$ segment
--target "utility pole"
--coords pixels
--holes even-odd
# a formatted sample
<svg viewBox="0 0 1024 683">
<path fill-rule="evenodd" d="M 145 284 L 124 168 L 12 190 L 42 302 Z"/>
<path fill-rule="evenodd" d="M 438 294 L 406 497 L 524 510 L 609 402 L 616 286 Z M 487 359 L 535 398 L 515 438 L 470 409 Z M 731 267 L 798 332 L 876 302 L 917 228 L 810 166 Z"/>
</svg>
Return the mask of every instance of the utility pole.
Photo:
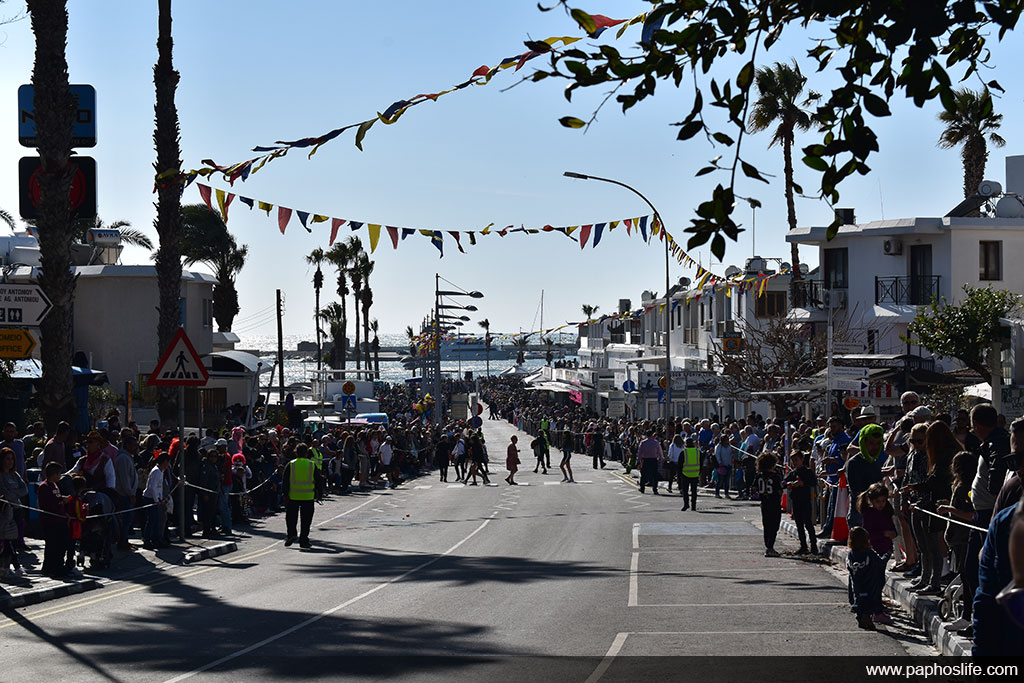
<svg viewBox="0 0 1024 683">
<path fill-rule="evenodd" d="M 282 319 L 283 313 L 281 289 L 276 289 L 276 296 L 277 339 L 278 343 L 277 357 L 279 380 L 279 405 L 283 406 L 285 398 L 284 387 L 283 341 Z"/>
</svg>

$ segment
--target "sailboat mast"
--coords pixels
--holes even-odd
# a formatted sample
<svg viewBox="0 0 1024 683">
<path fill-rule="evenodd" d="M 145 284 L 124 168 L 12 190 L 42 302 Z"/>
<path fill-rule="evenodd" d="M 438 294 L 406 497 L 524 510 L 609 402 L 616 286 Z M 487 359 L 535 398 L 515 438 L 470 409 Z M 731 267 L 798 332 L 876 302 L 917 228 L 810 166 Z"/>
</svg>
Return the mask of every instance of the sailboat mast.
<svg viewBox="0 0 1024 683">
<path fill-rule="evenodd" d="M 544 291 L 543 288 L 541 293 L 540 310 L 540 329 L 542 333 L 544 330 L 543 318 L 544 298 Z"/>
</svg>

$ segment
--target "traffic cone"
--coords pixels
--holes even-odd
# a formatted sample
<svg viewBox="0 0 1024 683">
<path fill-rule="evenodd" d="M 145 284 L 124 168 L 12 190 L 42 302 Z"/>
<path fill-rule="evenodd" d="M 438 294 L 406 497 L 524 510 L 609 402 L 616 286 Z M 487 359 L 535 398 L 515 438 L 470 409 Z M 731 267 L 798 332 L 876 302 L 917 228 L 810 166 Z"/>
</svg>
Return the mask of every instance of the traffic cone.
<svg viewBox="0 0 1024 683">
<path fill-rule="evenodd" d="M 836 491 L 836 500 L 835 513 L 832 530 L 831 539 L 841 543 L 845 543 L 848 537 L 849 532 L 847 518 L 847 512 L 849 505 L 849 494 L 845 472 L 841 472 L 840 474 L 838 487 Z"/>
</svg>

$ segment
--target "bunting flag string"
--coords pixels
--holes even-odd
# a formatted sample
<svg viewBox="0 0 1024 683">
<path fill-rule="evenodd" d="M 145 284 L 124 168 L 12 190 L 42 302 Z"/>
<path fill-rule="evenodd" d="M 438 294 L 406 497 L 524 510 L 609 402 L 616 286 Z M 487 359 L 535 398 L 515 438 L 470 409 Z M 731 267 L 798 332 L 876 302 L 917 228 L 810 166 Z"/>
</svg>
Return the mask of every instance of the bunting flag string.
<svg viewBox="0 0 1024 683">
<path fill-rule="evenodd" d="M 656 236 L 668 244 L 669 253 L 683 266 L 696 269 L 696 290 L 738 287 L 741 294 L 751 290 L 761 297 L 767 290 L 767 282 L 772 278 L 788 274 L 788 270 L 750 277 L 736 276 L 729 278 L 717 275 L 705 269 L 684 251 L 656 214 L 601 222 L 558 227 L 546 223 L 540 228 L 508 225 L 499 230 L 493 230 L 494 221 L 479 230 L 439 230 L 390 226 L 384 221 L 366 222 L 330 216 L 326 213 L 302 210 L 276 205 L 278 227 L 283 236 L 294 215 L 306 231 L 312 233 L 311 226 L 330 221 L 330 245 L 334 244 L 342 227 L 347 224 L 352 232 L 356 232 L 366 226 L 371 254 L 378 248 L 382 226 L 386 230 L 393 249 L 397 250 L 399 241 L 417 232 L 430 239 L 431 244 L 438 249 L 441 258 L 444 254 L 444 231 L 453 239 L 460 253 L 467 253 L 461 238 L 466 237 L 470 246 L 477 245 L 477 236 L 486 237 L 495 234 L 502 238 L 511 233 L 534 234 L 557 232 L 580 244 L 581 249 L 585 249 L 590 241 L 592 249 L 597 247 L 605 231 L 611 232 L 620 223 L 626 226 L 627 235 L 632 235 L 634 226 L 644 241 L 650 244 Z M 236 199 L 251 210 L 255 206 L 269 216 L 275 207 L 274 203 L 242 196 L 201 183 L 195 183 L 201 198 L 210 211 L 214 211 L 214 200 L 226 223 L 230 205 Z M 579 229 L 578 239 L 574 234 Z"/>
<path fill-rule="evenodd" d="M 435 102 L 441 97 L 477 85 L 487 85 L 497 73 L 510 69 L 517 72 L 530 60 L 576 43 L 584 38 L 569 36 L 552 36 L 539 41 L 529 40 L 524 42 L 527 51 L 503 58 L 493 67 L 485 65 L 476 68 L 468 79 L 438 92 L 420 93 L 406 99 L 399 99 L 366 120 L 344 125 L 321 135 L 291 140 L 278 140 L 271 144 L 252 147 L 257 156 L 234 164 L 220 165 L 211 159 L 202 159 L 204 168 L 182 172 L 178 168 L 165 171 L 157 175 L 157 184 L 164 182 L 183 182 L 185 187 L 198 177 L 207 177 L 220 173 L 232 187 L 236 180 L 246 181 L 249 175 L 259 171 L 269 162 L 285 156 L 292 149 L 310 149 L 306 158 L 312 158 L 322 146 L 336 139 L 348 130 L 355 130 L 354 144 L 361 152 L 364 138 L 370 129 L 378 122 L 388 125 L 396 123 L 402 115 L 412 108 L 428 101 Z M 660 28 L 663 18 L 647 23 L 648 11 L 627 19 L 611 19 L 605 16 L 574 12 L 574 17 L 590 38 L 598 38 L 608 27 L 621 26 L 615 37 L 620 39 L 626 29 L 637 24 L 643 24 L 641 42 L 648 42 L 653 31 Z M 590 30 L 587 19 L 591 20 L 594 28 Z"/>
</svg>

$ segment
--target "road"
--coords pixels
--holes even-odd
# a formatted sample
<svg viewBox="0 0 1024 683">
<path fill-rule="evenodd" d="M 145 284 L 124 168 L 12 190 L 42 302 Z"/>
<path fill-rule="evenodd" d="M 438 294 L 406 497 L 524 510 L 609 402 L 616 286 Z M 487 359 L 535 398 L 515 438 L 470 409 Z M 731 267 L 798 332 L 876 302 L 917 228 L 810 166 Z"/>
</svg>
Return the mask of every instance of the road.
<svg viewBox="0 0 1024 683">
<path fill-rule="evenodd" d="M 265 679 L 391 676 L 399 680 L 481 680 L 513 660 L 528 679 L 610 681 L 617 662 L 632 655 L 773 655 L 822 654 L 841 640 L 843 655 L 905 655 L 904 635 L 859 631 L 847 605 L 845 587 L 824 567 L 790 557 L 764 559 L 757 505 L 716 499 L 701 492 L 698 512 L 682 513 L 677 496 L 640 494 L 615 465 L 595 471 L 586 457 L 574 456 L 577 484 L 561 484 L 557 468 L 545 477 L 527 469 L 529 436 L 519 433 L 524 462 L 517 488 L 502 483 L 504 446 L 515 429 L 503 422 L 484 422 L 497 486 L 464 487 L 423 477 L 395 490 L 335 497 L 316 509 L 313 549 L 283 548 L 283 514 L 254 527 L 233 554 L 191 566 L 151 571 L 93 592 L 10 612 L 0 620 L 0 653 L 5 681 L 156 681 Z M 783 534 L 781 548 L 796 548 Z"/>
</svg>

